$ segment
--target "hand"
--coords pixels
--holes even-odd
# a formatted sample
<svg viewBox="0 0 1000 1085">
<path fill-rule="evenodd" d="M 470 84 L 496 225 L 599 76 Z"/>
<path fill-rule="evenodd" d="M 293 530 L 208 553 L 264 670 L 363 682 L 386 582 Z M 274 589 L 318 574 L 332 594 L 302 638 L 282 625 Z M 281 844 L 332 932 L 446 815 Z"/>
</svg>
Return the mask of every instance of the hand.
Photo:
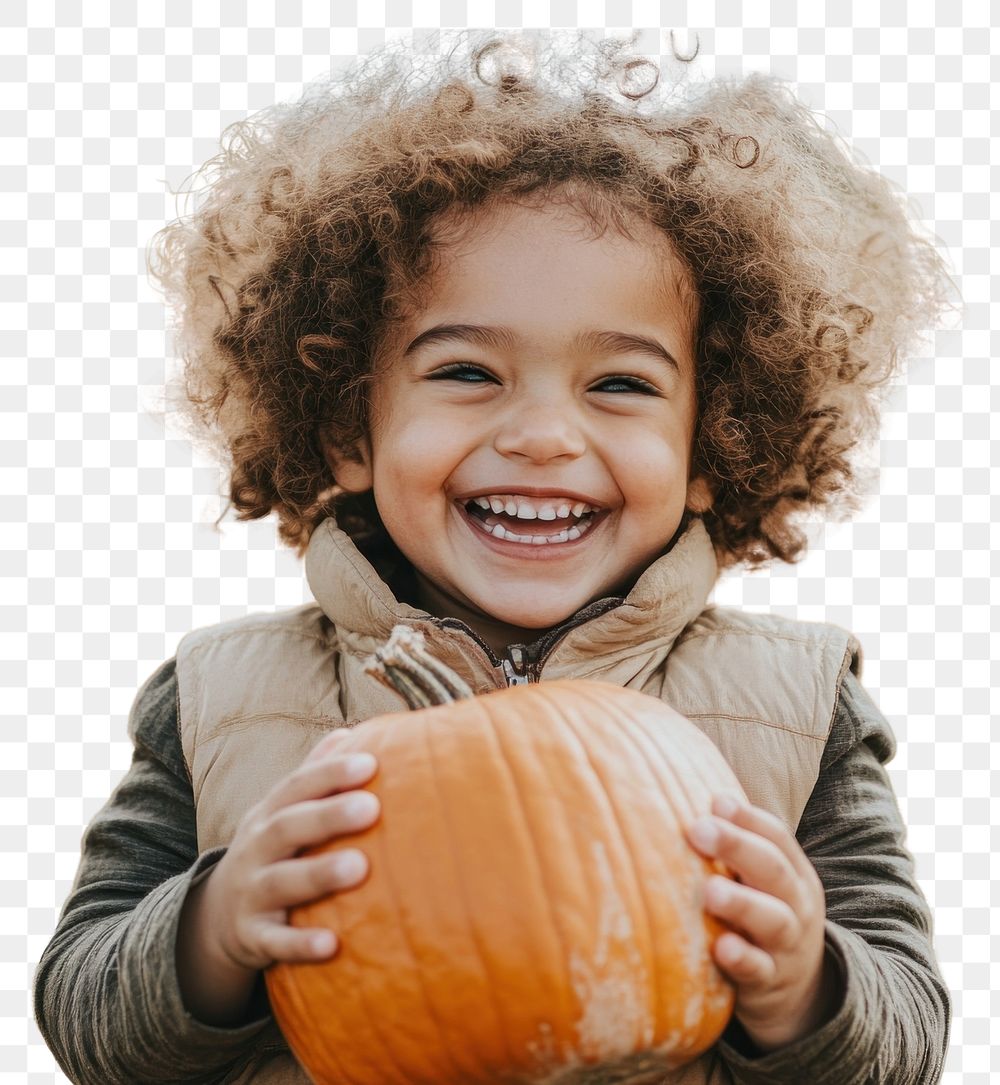
<svg viewBox="0 0 1000 1085">
<path fill-rule="evenodd" d="M 275 961 L 307 961 L 327 958 L 336 951 L 336 935 L 327 929 L 297 929 L 287 925 L 288 908 L 333 892 L 348 889 L 363 881 L 369 868 L 364 852 L 352 848 L 338 849 L 336 853 L 307 857 L 295 857 L 301 849 L 368 828 L 378 818 L 379 801 L 371 791 L 354 790 L 371 779 L 377 769 L 375 758 L 369 753 L 337 754 L 340 736 L 336 733 L 320 741 L 298 768 L 280 781 L 241 821 L 227 851 L 213 873 L 219 898 L 226 903 L 218 933 L 221 950 L 235 963 L 258 971 Z"/>
<path fill-rule="evenodd" d="M 785 824 L 769 812 L 726 796 L 715 796 L 712 807 L 714 817 L 702 817 L 688 827 L 688 840 L 703 856 L 720 859 L 734 874 L 736 880 L 713 874 L 706 885 L 705 909 L 732 929 L 718 936 L 713 949 L 714 961 L 736 988 L 734 1014 L 755 1045 L 764 1052 L 790 1044 L 816 1030 L 834 1015 L 840 989 L 836 964 L 826 958 L 824 947 L 825 901 L 823 886 L 812 864 Z"/>
<path fill-rule="evenodd" d="M 232 1025 L 246 1011 L 259 971 L 276 961 L 310 961 L 326 959 L 337 951 L 336 933 L 325 929 L 298 929 L 287 924 L 289 907 L 358 885 L 367 875 L 368 865 L 364 852 L 351 848 L 309 857 L 296 854 L 303 848 L 369 828 L 379 817 L 379 801 L 371 791 L 355 790 L 372 778 L 378 768 L 371 753 L 338 754 L 341 733 L 336 731 L 319 742 L 298 768 L 279 781 L 242 819 L 227 850 L 208 876 L 190 891 L 182 911 L 177 940 L 178 977 L 185 1005 L 195 1016 L 209 1024 Z"/>
</svg>

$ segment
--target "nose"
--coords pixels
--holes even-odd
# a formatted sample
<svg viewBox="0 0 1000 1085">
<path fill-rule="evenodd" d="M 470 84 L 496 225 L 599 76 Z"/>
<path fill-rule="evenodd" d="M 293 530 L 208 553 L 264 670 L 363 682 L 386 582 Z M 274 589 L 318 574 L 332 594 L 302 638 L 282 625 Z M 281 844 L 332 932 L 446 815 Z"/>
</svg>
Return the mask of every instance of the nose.
<svg viewBox="0 0 1000 1085">
<path fill-rule="evenodd" d="M 578 421 L 567 408 L 549 399 L 537 399 L 528 404 L 522 401 L 512 404 L 499 420 L 494 439 L 494 446 L 497 452 L 506 457 L 522 458 L 540 464 L 556 460 L 573 459 L 582 455 L 586 448 L 585 438 Z"/>
</svg>

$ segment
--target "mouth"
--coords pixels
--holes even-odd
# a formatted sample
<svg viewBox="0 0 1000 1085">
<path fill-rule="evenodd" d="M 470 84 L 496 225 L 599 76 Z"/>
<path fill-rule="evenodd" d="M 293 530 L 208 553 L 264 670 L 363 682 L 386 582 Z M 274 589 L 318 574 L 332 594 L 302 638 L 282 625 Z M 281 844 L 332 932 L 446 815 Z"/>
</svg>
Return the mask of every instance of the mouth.
<svg viewBox="0 0 1000 1085">
<path fill-rule="evenodd" d="M 589 532 L 605 511 L 598 506 L 568 495 L 537 497 L 521 494 L 491 493 L 476 496 L 459 503 L 473 527 L 498 540 L 532 546 L 561 546 L 577 541 Z"/>
</svg>

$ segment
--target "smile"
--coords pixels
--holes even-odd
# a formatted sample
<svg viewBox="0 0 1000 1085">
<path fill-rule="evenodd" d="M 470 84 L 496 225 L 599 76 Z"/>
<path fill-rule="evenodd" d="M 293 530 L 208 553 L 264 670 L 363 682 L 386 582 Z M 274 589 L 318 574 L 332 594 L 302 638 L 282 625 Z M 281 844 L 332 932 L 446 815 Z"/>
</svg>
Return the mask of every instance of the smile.
<svg viewBox="0 0 1000 1085">
<path fill-rule="evenodd" d="M 578 540 L 592 528 L 599 509 L 587 503 L 559 498 L 533 498 L 522 495 L 491 494 L 476 497 L 464 503 L 464 508 L 471 524 L 484 533 L 502 541 L 534 546 L 567 544 Z M 534 530 L 525 530 L 530 523 Z"/>
</svg>

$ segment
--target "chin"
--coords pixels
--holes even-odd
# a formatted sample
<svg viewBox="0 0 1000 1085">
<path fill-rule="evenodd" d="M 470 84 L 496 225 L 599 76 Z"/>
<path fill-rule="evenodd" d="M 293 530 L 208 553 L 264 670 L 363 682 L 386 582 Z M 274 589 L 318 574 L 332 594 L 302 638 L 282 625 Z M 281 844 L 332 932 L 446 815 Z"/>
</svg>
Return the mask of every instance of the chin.
<svg viewBox="0 0 1000 1085">
<path fill-rule="evenodd" d="M 560 606 L 544 607 L 535 604 L 528 606 L 521 605 L 505 607 L 497 607 L 495 601 L 489 609 L 484 608 L 484 612 L 494 620 L 505 625 L 535 633 L 539 635 L 545 631 L 558 625 L 567 620 L 581 608 L 586 605 L 586 601 L 572 605 L 568 610 L 564 603 Z"/>
</svg>

